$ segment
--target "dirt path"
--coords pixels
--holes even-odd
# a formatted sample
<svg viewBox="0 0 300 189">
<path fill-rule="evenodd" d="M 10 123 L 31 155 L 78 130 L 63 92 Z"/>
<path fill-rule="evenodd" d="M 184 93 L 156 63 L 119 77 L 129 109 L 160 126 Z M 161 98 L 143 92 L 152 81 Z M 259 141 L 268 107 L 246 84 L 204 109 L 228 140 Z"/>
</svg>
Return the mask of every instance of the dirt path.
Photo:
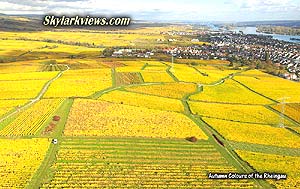
<svg viewBox="0 0 300 189">
<path fill-rule="evenodd" d="M 61 77 L 62 74 L 66 71 L 70 69 L 71 68 L 67 65 L 64 65 L 68 68 L 65 70 L 60 72 L 53 78 L 47 82 L 39 93 L 38 96 L 33 99 L 28 103 L 22 106 L 4 117 L 0 119 L 0 123 L 1 122 L 9 118 L 19 112 L 23 110 L 40 100 L 42 97 L 46 92 L 48 88 L 51 84 L 53 82 L 60 77 Z"/>
</svg>

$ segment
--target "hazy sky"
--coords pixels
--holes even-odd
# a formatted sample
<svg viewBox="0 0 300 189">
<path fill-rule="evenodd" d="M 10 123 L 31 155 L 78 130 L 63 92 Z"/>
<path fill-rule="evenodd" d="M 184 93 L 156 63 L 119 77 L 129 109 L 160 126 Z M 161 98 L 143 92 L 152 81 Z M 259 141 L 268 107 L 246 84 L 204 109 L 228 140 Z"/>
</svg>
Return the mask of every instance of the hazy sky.
<svg viewBox="0 0 300 189">
<path fill-rule="evenodd" d="M 126 15 L 130 16 L 134 19 L 151 20 L 180 20 L 203 21 L 244 21 L 267 20 L 300 20 L 300 0 L 183 0 L 126 0 L 72 0 L 0 0 L 0 13 L 9 14 L 44 14 L 48 13 L 63 14 L 82 14 L 113 15 Z"/>
</svg>

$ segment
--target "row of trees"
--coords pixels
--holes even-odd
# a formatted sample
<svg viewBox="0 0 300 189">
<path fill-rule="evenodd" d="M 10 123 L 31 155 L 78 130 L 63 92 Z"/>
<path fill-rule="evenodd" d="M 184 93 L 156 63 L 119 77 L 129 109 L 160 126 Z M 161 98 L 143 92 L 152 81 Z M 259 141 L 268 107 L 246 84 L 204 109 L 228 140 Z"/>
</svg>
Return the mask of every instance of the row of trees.
<svg viewBox="0 0 300 189">
<path fill-rule="evenodd" d="M 270 74 L 278 76 L 287 72 L 285 68 L 281 65 L 279 66 L 273 63 L 267 56 L 267 60 L 263 61 L 257 59 L 251 60 L 246 59 L 244 58 L 234 57 L 230 57 L 228 60 L 230 61 L 229 66 L 234 68 L 235 69 L 239 69 L 239 67 L 243 66 L 247 66 L 252 69 L 262 69 L 266 72 Z"/>
</svg>

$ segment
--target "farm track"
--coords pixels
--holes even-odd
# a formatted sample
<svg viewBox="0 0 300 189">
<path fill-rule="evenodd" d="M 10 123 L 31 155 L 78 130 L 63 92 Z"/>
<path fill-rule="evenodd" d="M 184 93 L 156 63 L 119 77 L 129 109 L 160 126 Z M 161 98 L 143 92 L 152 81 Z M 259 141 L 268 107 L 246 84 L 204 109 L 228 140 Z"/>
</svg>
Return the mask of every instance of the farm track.
<svg viewBox="0 0 300 189">
<path fill-rule="evenodd" d="M 53 78 L 47 82 L 37 96 L 28 103 L 15 110 L 9 114 L 4 117 L 0 119 L 0 123 L 1 122 L 7 119 L 21 111 L 29 107 L 33 104 L 40 100 L 46 92 L 49 87 L 52 83 L 53 82 L 62 76 L 62 74 L 66 71 L 70 69 L 71 68 L 67 65 L 65 65 L 67 68 L 68 69 L 60 72 Z"/>
<path fill-rule="evenodd" d="M 172 77 L 175 82 L 179 82 L 179 80 L 170 70 L 172 67 L 169 65 L 163 62 L 160 62 L 163 64 L 167 66 L 166 72 Z"/>
<path fill-rule="evenodd" d="M 44 179 L 49 176 L 48 173 L 50 172 L 48 172 L 51 167 L 50 167 L 55 160 L 59 149 L 59 145 L 51 144 L 46 155 L 42 163 L 39 168 L 33 176 L 32 178 L 26 187 L 27 189 L 38 188 L 39 188 L 42 181 L 42 179 Z M 57 114 L 61 115 L 61 119 L 57 126 L 57 128 L 55 132 L 51 136 L 47 136 L 47 138 L 54 138 L 58 139 L 58 142 L 61 142 L 63 130 L 67 120 L 68 114 L 69 116 L 70 109 L 73 103 L 73 99 L 66 99 L 60 107 L 56 110 L 56 114 Z"/>
</svg>

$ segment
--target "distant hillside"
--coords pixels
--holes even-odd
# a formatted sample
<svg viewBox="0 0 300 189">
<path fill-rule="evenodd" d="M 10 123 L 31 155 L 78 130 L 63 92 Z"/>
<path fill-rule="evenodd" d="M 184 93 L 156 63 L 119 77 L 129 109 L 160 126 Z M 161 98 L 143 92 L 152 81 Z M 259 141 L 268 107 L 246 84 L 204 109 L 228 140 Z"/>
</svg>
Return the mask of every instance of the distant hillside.
<svg viewBox="0 0 300 189">
<path fill-rule="evenodd" d="M 34 31 L 51 30 L 58 29 L 60 28 L 56 28 L 46 27 L 42 25 L 43 16 L 41 15 L 9 15 L 1 14 L 0 12 L 0 31 Z M 156 27 L 169 25 L 169 23 L 158 23 L 146 21 L 139 20 L 136 20 L 132 21 L 131 25 L 127 27 L 123 27 L 122 29 L 130 29 L 144 27 Z M 67 27 L 70 29 L 75 29 L 96 30 L 110 30 L 119 29 L 119 27 L 117 28 L 101 26 L 96 26 L 88 27 L 82 26 L 78 26 L 76 27 Z M 65 27 L 62 29 L 66 29 Z"/>
<path fill-rule="evenodd" d="M 276 21 L 259 21 L 243 22 L 239 22 L 238 21 L 237 26 L 258 26 L 262 25 L 277 26 L 291 27 L 296 28 L 300 28 L 300 20 L 284 20 L 278 21 L 274 20 Z"/>
<path fill-rule="evenodd" d="M 0 14 L 0 30 L 3 31 L 36 31 L 44 29 L 41 23 L 41 19 L 31 17 L 17 16 L 9 16 L 4 14 Z"/>
<path fill-rule="evenodd" d="M 300 28 L 291 27 L 277 26 L 258 26 L 257 28 L 257 32 L 268 33 L 278 34 L 289 35 L 296 35 L 300 36 Z"/>
</svg>

